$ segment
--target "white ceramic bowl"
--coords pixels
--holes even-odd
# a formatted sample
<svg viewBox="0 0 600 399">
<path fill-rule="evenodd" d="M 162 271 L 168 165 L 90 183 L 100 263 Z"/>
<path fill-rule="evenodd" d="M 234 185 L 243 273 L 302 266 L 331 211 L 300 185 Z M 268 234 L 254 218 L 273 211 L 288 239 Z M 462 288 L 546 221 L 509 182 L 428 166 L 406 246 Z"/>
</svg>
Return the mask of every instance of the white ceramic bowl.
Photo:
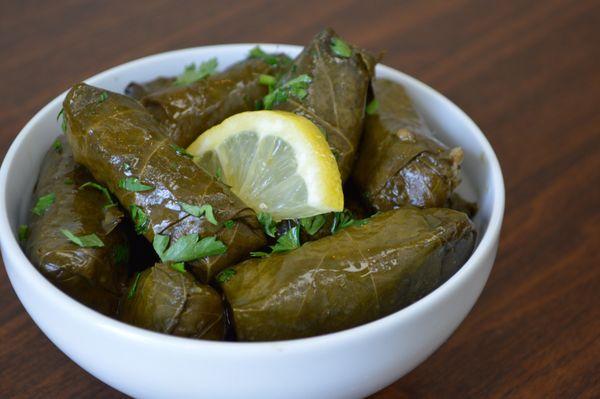
<svg viewBox="0 0 600 399">
<path fill-rule="evenodd" d="M 402 83 L 442 140 L 450 145 L 461 145 L 465 151 L 464 175 L 474 189 L 480 209 L 475 221 L 480 233 L 478 246 L 468 262 L 447 282 L 417 303 L 382 319 L 345 331 L 306 339 L 261 343 L 212 342 L 173 337 L 133 327 L 104 316 L 76 302 L 49 283 L 26 258 L 16 239 L 17 226 L 26 220 L 31 195 L 44 154 L 60 131 L 56 118 L 65 94 L 58 96 L 33 117 L 15 139 L 3 162 L 0 172 L 0 244 L 6 270 L 16 293 L 33 320 L 57 347 L 88 372 L 120 391 L 136 397 L 177 398 L 198 397 L 223 398 L 348 398 L 363 397 L 385 387 L 417 366 L 444 342 L 462 321 L 476 301 L 487 279 L 495 258 L 504 208 L 504 185 L 498 161 L 490 145 L 473 121 L 445 97 L 424 84 L 396 70 L 380 65 L 376 74 Z M 148 80 L 157 76 L 178 74 L 186 64 L 217 57 L 221 68 L 244 58 L 253 44 L 237 44 L 192 48 L 155 55 L 124 64 L 90 78 L 87 82 L 121 93 L 128 82 Z M 283 51 L 293 56 L 301 50 L 299 46 L 279 45 L 261 45 L 267 51 Z"/>
</svg>

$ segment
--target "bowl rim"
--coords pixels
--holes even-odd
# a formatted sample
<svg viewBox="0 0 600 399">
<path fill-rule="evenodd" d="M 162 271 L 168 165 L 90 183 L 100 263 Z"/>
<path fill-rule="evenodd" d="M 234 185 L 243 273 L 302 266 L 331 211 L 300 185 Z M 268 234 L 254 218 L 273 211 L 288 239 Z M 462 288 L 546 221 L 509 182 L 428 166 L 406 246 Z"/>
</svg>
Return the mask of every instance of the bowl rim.
<svg viewBox="0 0 600 399">
<path fill-rule="evenodd" d="M 14 268 L 16 273 L 23 273 L 23 279 L 65 306 L 72 315 L 105 330 L 109 330 L 128 339 L 142 340 L 148 343 L 155 343 L 165 346 L 204 350 L 211 349 L 255 352 L 274 345 L 280 350 L 303 351 L 308 347 L 326 345 L 340 345 L 373 334 L 378 330 L 386 330 L 404 319 L 412 319 L 427 308 L 436 306 L 451 294 L 459 283 L 473 273 L 483 264 L 484 257 L 490 255 L 490 251 L 498 241 L 504 212 L 505 200 L 505 191 L 502 173 L 497 157 L 486 137 L 470 117 L 449 99 L 423 82 L 389 66 L 378 64 L 377 70 L 409 81 L 420 91 L 425 91 L 441 100 L 442 104 L 458 115 L 475 135 L 479 146 L 485 155 L 491 171 L 492 181 L 489 187 L 493 196 L 492 210 L 486 231 L 468 260 L 450 279 L 430 293 L 416 302 L 389 315 L 361 325 L 340 331 L 312 337 L 275 341 L 253 342 L 223 341 L 212 341 L 173 336 L 136 327 L 104 315 L 80 303 L 63 292 L 47 280 L 28 259 L 18 242 L 16 235 L 10 226 L 8 211 L 6 203 L 6 188 L 8 181 L 8 172 L 25 138 L 34 128 L 42 117 L 64 99 L 67 90 L 60 94 L 48 103 L 31 118 L 16 136 L 5 156 L 0 169 L 0 239 L 4 251 L 14 256 L 13 262 L 23 267 Z M 146 56 L 113 67 L 84 80 L 91 83 L 111 75 L 117 75 L 129 68 L 135 68 L 137 63 L 153 62 L 196 51 L 206 52 L 219 51 L 245 53 L 257 45 L 268 51 L 299 52 L 303 47 L 298 45 L 263 43 L 232 43 L 193 47 L 169 51 Z"/>
</svg>

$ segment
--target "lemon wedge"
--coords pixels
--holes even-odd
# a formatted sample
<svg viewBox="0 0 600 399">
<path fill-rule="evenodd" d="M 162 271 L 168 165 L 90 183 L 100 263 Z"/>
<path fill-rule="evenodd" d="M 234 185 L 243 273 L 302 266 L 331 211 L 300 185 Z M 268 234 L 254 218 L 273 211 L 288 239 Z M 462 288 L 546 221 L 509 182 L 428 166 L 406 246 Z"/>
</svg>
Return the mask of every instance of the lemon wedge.
<svg viewBox="0 0 600 399">
<path fill-rule="evenodd" d="M 306 118 L 289 112 L 267 110 L 240 113 L 232 116 L 203 133 L 188 147 L 187 152 L 193 155 L 196 163 L 228 185 L 237 196 L 256 212 L 268 212 L 275 220 L 308 217 L 324 213 L 343 210 L 344 202 L 340 173 L 334 157 L 323 134 L 318 127 Z"/>
</svg>

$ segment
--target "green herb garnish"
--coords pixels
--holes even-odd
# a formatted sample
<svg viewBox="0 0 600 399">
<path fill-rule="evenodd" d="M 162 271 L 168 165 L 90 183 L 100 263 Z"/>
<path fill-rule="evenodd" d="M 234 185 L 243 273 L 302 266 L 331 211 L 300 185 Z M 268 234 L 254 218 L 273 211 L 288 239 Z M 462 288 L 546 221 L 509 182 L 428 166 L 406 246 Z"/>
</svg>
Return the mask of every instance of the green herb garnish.
<svg viewBox="0 0 600 399">
<path fill-rule="evenodd" d="M 218 62 L 216 58 L 212 58 L 202 63 L 196 69 L 195 63 L 186 66 L 183 73 L 177 77 L 173 84 L 176 86 L 180 86 L 187 85 L 200 80 L 214 73 L 218 66 Z"/>
<path fill-rule="evenodd" d="M 39 197 L 36 203 L 36 204 L 32 210 L 33 213 L 39 216 L 43 215 L 46 210 L 54 203 L 56 199 L 56 195 L 53 192 L 46 195 Z"/>
<path fill-rule="evenodd" d="M 69 185 L 73 185 L 75 183 L 73 179 L 71 178 L 65 178 L 64 183 L 64 184 Z"/>
<path fill-rule="evenodd" d="M 129 260 L 129 249 L 128 245 L 120 244 L 115 247 L 113 254 L 114 260 L 114 261 L 119 264 L 123 263 L 127 263 Z"/>
<path fill-rule="evenodd" d="M 60 140 L 58 138 L 53 142 L 52 147 L 57 153 L 61 153 L 63 148 L 63 146 Z"/>
<path fill-rule="evenodd" d="M 215 217 L 213 212 L 213 208 L 211 205 L 207 204 L 200 206 L 180 202 L 179 204 L 184 211 L 193 216 L 200 217 L 204 215 L 209 222 L 215 225 L 219 224 L 218 223 Z"/>
<path fill-rule="evenodd" d="M 172 268 L 177 271 L 183 273 L 187 272 L 186 271 L 184 262 L 178 262 L 170 264 L 171 268 Z"/>
<path fill-rule="evenodd" d="M 226 220 L 228 221 L 223 222 L 224 227 L 228 229 L 232 229 L 234 226 L 235 225 L 235 221 L 231 220 Z"/>
<path fill-rule="evenodd" d="M 277 81 L 275 77 L 271 75 L 263 74 L 262 73 L 259 77 L 259 83 L 266 86 L 273 87 L 276 83 Z"/>
<path fill-rule="evenodd" d="M 20 225 L 18 228 L 18 241 L 22 243 L 26 241 L 29 235 L 29 229 L 27 225 Z"/>
<path fill-rule="evenodd" d="M 236 273 L 235 269 L 231 268 L 227 268 L 218 273 L 216 277 L 217 282 L 221 283 L 225 283 L 231 279 Z"/>
<path fill-rule="evenodd" d="M 131 217 L 134 223 L 135 232 L 139 235 L 143 234 L 147 232 L 149 223 L 150 221 L 148 217 L 145 213 L 142 208 L 136 205 L 130 205 L 130 211 Z"/>
<path fill-rule="evenodd" d="M 66 229 L 60 229 L 61 233 L 71 241 L 81 247 L 87 248 L 88 247 L 103 247 L 104 243 L 101 240 L 96 234 L 92 234 L 81 236 L 76 236 L 70 231 Z"/>
<path fill-rule="evenodd" d="M 116 204 L 115 203 L 111 195 L 111 194 L 107 188 L 97 183 L 93 182 L 87 182 L 85 183 L 79 187 L 79 189 L 83 189 L 87 187 L 90 187 L 99 190 L 106 197 L 108 202 L 107 206 Z"/>
<path fill-rule="evenodd" d="M 310 76 L 303 74 L 285 83 L 280 85 L 278 84 L 263 100 L 264 109 L 272 109 L 274 105 L 282 103 L 288 100 L 289 96 L 295 97 L 300 100 L 304 99 L 308 94 L 308 87 L 312 80 Z"/>
<path fill-rule="evenodd" d="M 374 115 L 377 113 L 379 105 L 379 103 L 377 99 L 373 99 L 366 107 L 365 112 L 366 110 L 366 114 L 370 115 Z"/>
<path fill-rule="evenodd" d="M 365 225 L 369 219 L 355 220 L 352 214 L 349 210 L 345 210 L 341 212 L 335 212 L 333 221 L 331 229 L 331 233 L 334 234 L 343 229 L 352 226 L 360 226 Z"/>
<path fill-rule="evenodd" d="M 211 236 L 200 239 L 198 234 L 190 234 L 179 238 L 173 244 L 169 246 L 170 237 L 158 234 L 154 236 L 153 247 L 163 262 L 171 261 L 174 262 L 186 262 L 209 256 L 217 255 L 226 252 L 227 246 L 213 236 Z"/>
<path fill-rule="evenodd" d="M 340 57 L 347 58 L 351 56 L 352 54 L 352 50 L 350 46 L 344 41 L 342 39 L 335 37 L 333 37 L 331 41 L 331 48 L 334 53 L 335 54 Z"/>
<path fill-rule="evenodd" d="M 124 163 L 123 165 L 125 172 L 130 172 L 131 170 L 131 165 L 128 163 Z"/>
<path fill-rule="evenodd" d="M 99 96 L 98 103 L 101 103 L 107 100 L 108 98 L 108 93 L 105 91 L 103 91 Z"/>
<path fill-rule="evenodd" d="M 177 154 L 188 158 L 193 158 L 193 155 L 187 152 L 186 149 L 183 148 L 173 143 L 169 145 L 174 149 Z"/>
<path fill-rule="evenodd" d="M 300 219 L 300 223 L 303 229 L 310 235 L 314 235 L 322 228 L 326 221 L 325 215 L 320 214 L 315 216 Z"/>
<path fill-rule="evenodd" d="M 60 118 L 61 129 L 65 134 L 67 129 L 67 124 L 66 119 L 64 115 L 64 108 L 61 108 L 61 109 L 57 115 L 57 120 L 58 122 Z"/>
<path fill-rule="evenodd" d="M 299 226 L 294 226 L 289 229 L 286 233 L 280 236 L 277 240 L 276 245 L 270 246 L 271 250 L 270 254 L 266 252 L 259 251 L 249 253 L 253 257 L 265 257 L 270 255 L 274 253 L 287 252 L 293 249 L 300 247 L 300 230 Z"/>
<path fill-rule="evenodd" d="M 275 66 L 279 64 L 286 65 L 291 63 L 291 59 L 286 56 L 278 56 L 264 52 L 258 45 L 250 50 L 248 57 L 250 58 L 263 60 L 267 64 Z"/>
<path fill-rule="evenodd" d="M 134 192 L 146 191 L 154 189 L 154 187 L 141 183 L 137 177 L 129 177 L 121 179 L 118 183 L 118 186 L 123 189 Z"/>
<path fill-rule="evenodd" d="M 276 224 L 273 220 L 271 215 L 269 213 L 263 212 L 259 212 L 257 216 L 258 220 L 261 224 L 263 227 L 264 231 L 267 235 L 271 237 L 275 237 L 276 231 Z"/>
<path fill-rule="evenodd" d="M 140 272 L 137 272 L 135 276 L 134 281 L 129 291 L 128 295 L 128 299 L 132 299 L 136 293 L 137 287 L 141 274 Z"/>
</svg>

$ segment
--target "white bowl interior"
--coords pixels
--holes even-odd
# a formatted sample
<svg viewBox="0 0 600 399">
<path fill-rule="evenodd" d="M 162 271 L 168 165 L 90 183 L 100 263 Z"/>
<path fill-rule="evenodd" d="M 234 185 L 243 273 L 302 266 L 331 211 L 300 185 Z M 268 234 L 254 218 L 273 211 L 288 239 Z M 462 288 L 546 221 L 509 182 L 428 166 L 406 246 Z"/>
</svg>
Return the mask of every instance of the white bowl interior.
<svg viewBox="0 0 600 399">
<path fill-rule="evenodd" d="M 426 119 L 441 140 L 451 146 L 461 146 L 465 152 L 461 192 L 471 199 L 477 199 L 479 210 L 475 222 L 479 231 L 479 244 L 474 254 L 461 270 L 440 288 L 411 306 L 384 318 L 350 330 L 313 338 L 272 343 L 224 343 L 190 340 L 153 333 L 109 319 L 75 302 L 47 282 L 27 260 L 17 242 L 16 231 L 19 224 L 25 222 L 30 208 L 32 190 L 35 184 L 43 156 L 60 130 L 56 117 L 60 109 L 65 93 L 57 97 L 34 116 L 15 140 L 5 158 L 0 171 L 0 222 L 1 242 L 5 263 L 15 290 L 35 321 L 58 346 L 83 367 L 110 384 L 131 394 L 143 394 L 143 389 L 128 385 L 118 373 L 109 376 L 104 370 L 111 369 L 112 359 L 89 359 L 71 344 L 64 332 L 54 328 L 49 320 L 39 312 L 41 298 L 69 313 L 72 323 L 79 323 L 80 329 L 91 324 L 104 339 L 114 339 L 117 346 L 127 342 L 131 356 L 147 355 L 150 360 L 152 353 L 145 351 L 144 345 L 159 345 L 172 351 L 183 350 L 227 361 L 239 361 L 239 356 L 271 356 L 271 362 L 283 354 L 300 357 L 318 347 L 324 355 L 328 350 L 378 334 L 389 332 L 394 326 L 413 322 L 423 312 L 447 301 L 460 284 L 475 278 L 478 268 L 487 267 L 477 278 L 478 287 L 474 288 L 471 296 L 454 305 L 465 307 L 464 311 L 455 310 L 456 314 L 464 316 L 479 294 L 493 261 L 504 209 L 504 189 L 501 172 L 495 154 L 479 129 L 461 110 L 434 90 L 409 76 L 385 66 L 378 65 L 376 75 L 391 79 L 403 84 Z M 254 44 L 238 44 L 206 47 L 180 50 L 143 58 L 114 68 L 88 79 L 88 83 L 121 93 L 130 81 L 145 81 L 160 75 L 172 75 L 180 73 L 185 65 L 215 57 L 219 60 L 219 67 L 223 68 L 243 58 Z M 447 329 L 423 343 L 405 351 L 407 359 L 402 369 L 373 381 L 367 388 L 354 387 L 354 392 L 367 393 L 392 381 L 420 362 L 438 347 L 462 319 L 450 321 Z M 298 46 L 263 44 L 265 51 L 283 51 L 294 57 L 302 48 Z M 138 363 L 140 373 L 152 371 L 152 360 Z M 30 299 L 25 292 L 28 288 L 37 290 L 38 299 Z M 251 385 L 253 375 L 238 377 Z M 383 348 L 379 356 L 384 357 L 386 352 Z M 156 379 L 168 379 L 166 375 Z M 88 338 L 82 334 L 81 340 Z M 390 357 L 389 362 L 397 361 Z"/>
</svg>

